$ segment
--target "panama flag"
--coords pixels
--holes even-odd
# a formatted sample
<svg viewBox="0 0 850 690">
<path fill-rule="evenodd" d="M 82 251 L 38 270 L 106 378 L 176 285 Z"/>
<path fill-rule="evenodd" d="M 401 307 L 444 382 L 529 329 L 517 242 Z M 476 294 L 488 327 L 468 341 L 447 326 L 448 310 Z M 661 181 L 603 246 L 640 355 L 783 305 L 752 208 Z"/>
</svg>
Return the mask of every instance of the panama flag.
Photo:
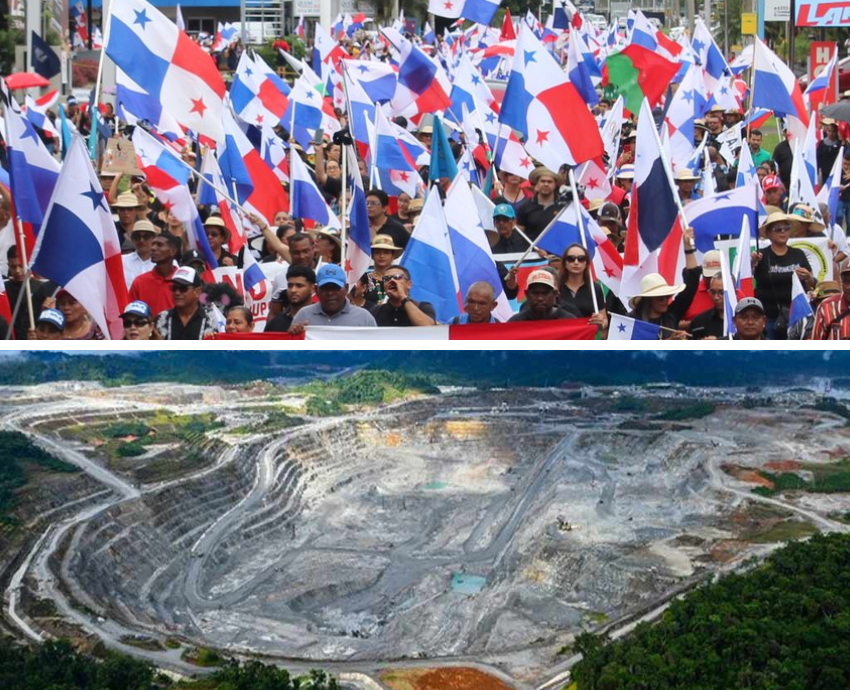
<svg viewBox="0 0 850 690">
<path fill-rule="evenodd" d="M 832 170 L 819 191 L 817 198 L 817 202 L 828 204 L 830 218 L 834 221 L 838 208 L 839 197 L 841 189 L 842 163 L 845 149 L 841 148 L 838 155 L 835 160 Z"/>
<path fill-rule="evenodd" d="M 304 18 L 302 14 L 299 18 L 297 26 L 295 31 L 295 35 L 304 42 L 306 35 Z"/>
<path fill-rule="evenodd" d="M 119 316 L 128 302 L 120 243 L 114 221 L 98 179 L 89 161 L 87 147 L 80 136 L 75 135 L 70 144 L 69 151 L 53 193 L 35 248 L 31 265 L 34 272 L 62 286 L 82 304 L 106 336 L 113 339 L 120 339 L 123 335 L 123 327 Z"/>
<path fill-rule="evenodd" d="M 417 170 L 416 161 L 402 144 L 400 128 L 388 120 L 379 108 L 376 113 L 376 123 L 372 140 L 375 144 L 372 149 L 373 153 L 371 164 L 372 170 L 376 172 L 380 182 L 379 186 L 391 196 L 398 196 L 402 191 L 415 198 L 422 181 Z M 367 127 L 371 130 L 372 124 L 367 122 Z"/>
<path fill-rule="evenodd" d="M 581 51 L 582 38 L 579 31 L 571 29 L 568 49 L 567 72 L 570 80 L 587 104 L 592 106 L 599 102 L 599 97 Z"/>
<path fill-rule="evenodd" d="M 209 206 L 214 205 L 218 207 L 220 215 L 231 235 L 229 246 L 231 253 L 236 253 L 244 243 L 243 232 L 241 227 L 242 223 L 235 218 L 231 203 L 221 192 L 228 188 L 220 169 L 214 150 L 208 148 L 203 156 L 201 167 L 201 175 L 209 184 L 199 182 L 197 194 L 197 203 Z"/>
<path fill-rule="evenodd" d="M 265 161 L 229 112 L 226 112 L 223 121 L 226 136 L 218 152 L 219 162 L 228 190 L 234 190 L 236 200 L 250 211 L 262 217 L 267 224 L 271 224 L 277 211 L 287 210 L 288 201 L 285 193 L 276 175 Z"/>
<path fill-rule="evenodd" d="M 399 263 L 408 269 L 415 278 L 411 288 L 410 294 L 413 299 L 430 302 L 434 306 L 438 322 L 444 323 L 461 313 L 462 301 L 457 271 L 455 267 L 448 226 L 439 193 L 432 191 L 427 196 L 420 218 L 415 227 Z"/>
<path fill-rule="evenodd" d="M 218 142 L 222 140 L 224 135 L 221 120 L 224 109 L 223 100 L 226 90 L 221 74 L 211 56 L 154 7 L 144 0 L 123 0 L 113 4 L 108 42 L 106 53 L 127 75 L 147 93 L 157 98 L 167 110 L 183 125 Z"/>
<path fill-rule="evenodd" d="M 343 155 L 347 156 L 347 184 L 352 194 L 348 209 L 348 217 L 349 221 L 347 242 L 345 256 L 345 268 L 348 285 L 355 285 L 357 280 L 367 271 L 371 263 L 371 234 L 367 209 L 365 191 L 358 167 L 357 160 L 354 150 L 351 146 L 344 146 Z"/>
<path fill-rule="evenodd" d="M 8 156 L 11 190 L 18 216 L 25 225 L 26 248 L 32 250 L 35 237 L 38 233 L 60 173 L 60 164 L 48 151 L 35 131 L 31 123 L 17 112 L 13 106 L 4 108 L 7 130 L 2 133 L 8 136 Z"/>
<path fill-rule="evenodd" d="M 736 182 L 735 187 L 741 187 L 754 184 L 758 184 L 758 178 L 751 151 L 749 145 L 742 145 L 739 154 Z"/>
<path fill-rule="evenodd" d="M 389 29 L 382 29 L 383 33 L 389 41 L 399 52 L 399 71 L 396 89 L 392 102 L 393 113 L 411 112 L 418 114 L 446 109 L 452 104 L 449 95 L 451 86 L 442 69 L 414 44 L 399 33 Z"/>
<path fill-rule="evenodd" d="M 291 180 L 291 204 L 293 217 L 310 219 L 321 225 L 340 230 L 341 226 L 339 219 L 334 215 L 310 174 L 310 170 L 293 148 L 292 152 L 290 172 Z"/>
<path fill-rule="evenodd" d="M 596 159 L 582 164 L 578 169 L 576 173 L 576 179 L 578 183 L 584 185 L 585 189 L 585 197 L 589 200 L 599 199 L 605 200 L 612 194 L 612 188 L 610 180 L 601 159 Z"/>
<path fill-rule="evenodd" d="M 31 96 L 26 96 L 25 116 L 34 126 L 39 128 L 52 137 L 59 138 L 60 134 L 53 123 L 47 115 L 47 108 L 40 106 Z"/>
<path fill-rule="evenodd" d="M 188 186 L 190 172 L 186 165 L 178 159 L 176 153 L 169 150 L 140 127 L 135 127 L 132 136 L 138 166 L 145 174 L 147 183 L 163 206 L 185 225 L 190 246 L 201 251 L 209 265 L 214 269 L 218 265 L 207 239 L 195 204 Z"/>
<path fill-rule="evenodd" d="M 736 228 L 740 226 L 743 218 L 747 218 L 751 227 L 758 227 L 758 188 L 753 185 L 748 185 L 695 200 L 685 206 L 684 212 L 690 226 L 694 228 L 696 249 L 703 253 L 713 249 L 715 240 L 718 234 L 729 234 L 729 228 Z"/>
<path fill-rule="evenodd" d="M 313 71 L 317 74 L 321 74 L 321 67 L 322 63 L 331 64 L 336 68 L 341 60 L 349 56 L 348 54 L 319 22 L 314 23 L 314 45 L 312 57 L 312 65 Z"/>
<path fill-rule="evenodd" d="M 812 208 L 818 220 L 823 221 L 817 205 L 813 181 L 816 174 L 815 169 L 816 149 L 815 151 L 816 122 L 813 117 L 807 129 L 805 139 L 798 139 L 794 141 L 792 147 L 794 154 L 792 163 L 788 193 L 789 197 L 788 204 L 790 208 L 793 204 L 802 203 Z"/>
<path fill-rule="evenodd" d="M 156 98 L 146 93 L 137 85 L 120 69 L 116 68 L 116 113 L 130 125 L 134 125 L 141 120 L 145 120 L 152 126 L 155 131 L 170 141 L 182 141 L 185 135 L 180 125 L 173 116 L 164 109 L 161 102 Z"/>
<path fill-rule="evenodd" d="M 375 113 L 376 107 L 357 79 L 352 77 L 349 72 L 348 61 L 344 61 L 342 74 L 347 95 L 347 103 L 349 123 L 349 129 L 357 145 L 360 157 L 367 161 L 370 148 L 371 140 L 369 136 L 369 124 L 375 121 Z"/>
<path fill-rule="evenodd" d="M 247 51 L 243 51 L 232 81 L 229 95 L 234 111 L 244 121 L 259 126 L 265 123 L 276 125 L 282 120 L 288 108 L 290 87 L 271 70 L 259 56 L 251 57 Z"/>
<path fill-rule="evenodd" d="M 751 104 L 753 108 L 762 107 L 772 110 L 779 116 L 786 117 L 786 126 L 793 137 L 804 138 L 809 122 L 809 117 L 799 83 L 789 67 L 757 37 L 755 38 L 753 89 Z"/>
<path fill-rule="evenodd" d="M 693 64 L 687 71 L 680 85 L 670 102 L 665 119 L 669 135 L 672 160 L 674 169 L 686 166 L 693 156 L 694 152 L 694 146 L 695 120 L 703 116 L 707 108 L 708 100 L 701 66 Z"/>
<path fill-rule="evenodd" d="M 496 296 L 497 306 L 492 314 L 500 321 L 506 321 L 514 314 L 505 294 L 485 231 L 479 219 L 476 201 L 470 188 L 464 177 L 460 175 L 455 178 L 446 195 L 444 211 L 446 216 L 455 264 L 459 281 L 460 295 L 466 295 L 473 282 L 484 281 L 491 285 Z"/>
<path fill-rule="evenodd" d="M 500 0 L 465 0 L 461 14 L 467 20 L 472 21 L 485 26 L 489 26 L 493 19 L 500 5 Z"/>
<path fill-rule="evenodd" d="M 836 93 L 835 80 L 836 67 L 839 53 L 837 45 L 831 59 L 819 72 L 809 85 L 804 94 L 804 98 L 809 112 L 819 112 L 821 106 L 830 104 L 834 102 Z"/>
<path fill-rule="evenodd" d="M 342 61 L 343 70 L 347 72 L 350 80 L 358 82 L 373 104 L 380 104 L 388 102 L 393 98 L 397 83 L 397 73 L 393 65 L 383 62 L 347 59 Z"/>
<path fill-rule="evenodd" d="M 754 286 L 751 259 L 751 240 L 754 239 L 750 231 L 751 226 L 748 216 L 745 215 L 743 219 L 736 254 L 733 274 L 735 282 L 733 286 L 745 297 L 750 297 L 754 296 Z"/>
<path fill-rule="evenodd" d="M 495 102 L 495 98 L 478 69 L 473 64 L 467 53 L 462 53 L 455 71 L 450 95 L 451 99 L 451 105 L 447 114 L 450 113 L 456 123 L 463 122 L 463 108 L 465 105 L 469 112 L 473 112 L 483 107 L 486 111 L 490 111 L 491 104 Z"/>
<path fill-rule="evenodd" d="M 734 322 L 734 315 L 738 300 L 735 284 L 730 269 L 727 251 L 720 251 L 721 275 L 724 293 L 724 336 L 727 337 L 733 335 L 737 332 Z M 749 265 L 749 251 L 745 260 Z M 744 228 L 742 228 L 742 237 L 744 234 Z"/>
<path fill-rule="evenodd" d="M 788 321 L 789 328 L 809 317 L 813 316 L 813 312 L 805 291 L 797 274 L 792 272 L 792 286 L 790 310 Z"/>
<path fill-rule="evenodd" d="M 444 17 L 450 19 L 459 19 L 464 5 L 464 0 L 429 0 L 428 7 L 428 12 L 437 16 Z"/>
<path fill-rule="evenodd" d="M 657 272 L 671 285 L 680 284 L 682 279 L 680 268 L 683 264 L 683 229 L 677 194 L 669 168 L 664 165 L 664 157 L 648 99 L 644 99 L 641 107 L 636 142 L 635 171 L 628 222 L 628 229 L 624 255 L 623 292 L 627 298 L 637 294 L 640 279 L 647 274 Z"/>
<path fill-rule="evenodd" d="M 661 327 L 648 322 L 617 314 L 611 314 L 610 319 L 608 335 L 608 340 L 659 340 L 661 336 Z"/>
<path fill-rule="evenodd" d="M 543 46 L 529 27 L 523 23 L 518 41 L 499 119 L 504 124 L 522 133 L 526 150 L 550 169 L 558 170 L 563 163 L 573 165 L 602 156 L 603 145 L 597 123 L 582 97 L 554 58 Z"/>
<path fill-rule="evenodd" d="M 289 184 L 289 160 L 285 143 L 274 131 L 268 124 L 264 124 L 261 129 L 262 133 L 260 149 L 260 153 L 263 160 L 281 183 Z"/>
</svg>

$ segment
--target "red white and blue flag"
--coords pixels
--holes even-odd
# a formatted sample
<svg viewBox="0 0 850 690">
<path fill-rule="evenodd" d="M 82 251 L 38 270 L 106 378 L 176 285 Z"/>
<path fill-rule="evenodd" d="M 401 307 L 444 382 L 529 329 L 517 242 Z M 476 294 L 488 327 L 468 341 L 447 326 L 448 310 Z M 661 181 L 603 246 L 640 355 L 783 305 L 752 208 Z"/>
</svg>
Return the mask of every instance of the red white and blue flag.
<svg viewBox="0 0 850 690">
<path fill-rule="evenodd" d="M 106 53 L 126 74 L 148 94 L 158 99 L 165 110 L 169 112 L 183 125 L 218 142 L 223 139 L 222 116 L 224 109 L 223 99 L 226 91 L 223 79 L 213 59 L 162 13 L 144 0 L 124 0 L 113 4 Z"/>
<path fill-rule="evenodd" d="M 563 163 L 573 165 L 602 156 L 603 145 L 597 123 L 580 94 L 556 61 L 524 23 L 521 30 L 499 118 L 500 122 L 522 133 L 526 150 L 550 169 L 558 170 Z"/>
<path fill-rule="evenodd" d="M 32 258 L 31 268 L 40 275 L 62 286 L 84 306 L 106 337 L 119 340 L 123 335 L 123 327 L 119 316 L 128 302 L 120 243 L 112 214 L 98 179 L 89 160 L 87 147 L 81 137 L 74 135 L 59 178 L 56 184 Z"/>
<path fill-rule="evenodd" d="M 776 115 L 786 118 L 786 126 L 793 137 L 804 138 L 809 122 L 809 116 L 799 83 L 791 70 L 784 61 L 766 46 L 761 39 L 755 37 L 755 53 L 753 61 L 754 68 L 752 102 L 752 107 L 756 108 L 761 107 L 773 110 Z"/>
</svg>

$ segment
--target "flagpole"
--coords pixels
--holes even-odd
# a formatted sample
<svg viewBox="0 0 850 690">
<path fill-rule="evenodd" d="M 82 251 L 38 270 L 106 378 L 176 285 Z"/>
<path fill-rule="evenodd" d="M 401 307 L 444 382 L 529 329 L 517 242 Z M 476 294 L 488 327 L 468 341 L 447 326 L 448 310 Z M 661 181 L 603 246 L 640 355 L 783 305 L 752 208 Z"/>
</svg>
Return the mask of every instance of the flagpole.
<svg viewBox="0 0 850 690">
<path fill-rule="evenodd" d="M 752 127 L 753 109 L 754 87 L 756 67 L 756 63 L 757 47 L 756 42 L 759 38 L 757 36 L 753 36 L 753 58 L 751 67 L 749 96 L 749 107 L 750 115 L 747 124 L 747 140 L 746 145 L 749 145 L 749 140 L 750 132 Z M 778 122 L 775 113 L 774 114 L 775 123 L 778 129 Z"/>
<path fill-rule="evenodd" d="M 104 8 L 105 12 L 102 20 L 103 28 L 103 44 L 100 52 L 98 68 L 93 99 L 94 102 L 89 104 L 89 110 L 92 120 L 92 132 L 89 136 L 94 136 L 96 142 L 98 137 L 97 130 L 97 106 L 100 95 L 103 70 L 106 53 L 110 32 L 111 4 L 112 0 L 104 0 Z M 97 145 L 95 144 L 94 156 L 92 158 L 96 165 L 97 157 Z"/>
<path fill-rule="evenodd" d="M 574 172 L 574 168 L 570 167 L 569 174 L 570 185 L 573 191 L 573 199 L 572 203 L 576 205 L 577 222 L 581 244 L 585 251 L 587 261 L 588 275 L 592 276 L 590 264 L 590 256 L 584 231 L 584 224 L 581 209 L 581 204 L 578 195 L 578 189 Z M 595 314 L 600 311 L 595 290 L 595 283 L 591 280 L 590 288 L 594 313 Z"/>
</svg>

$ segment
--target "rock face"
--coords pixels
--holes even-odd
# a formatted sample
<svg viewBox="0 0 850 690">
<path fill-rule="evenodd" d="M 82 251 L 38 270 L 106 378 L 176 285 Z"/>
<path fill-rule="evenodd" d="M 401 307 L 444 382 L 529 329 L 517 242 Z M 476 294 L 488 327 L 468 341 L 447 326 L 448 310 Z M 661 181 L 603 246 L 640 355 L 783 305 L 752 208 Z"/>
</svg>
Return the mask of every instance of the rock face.
<svg viewBox="0 0 850 690">
<path fill-rule="evenodd" d="M 710 526 L 716 521 L 716 505 L 699 497 L 707 482 L 691 442 L 674 433 L 612 432 L 605 420 L 584 416 L 561 391 L 512 398 L 512 392 L 412 403 L 376 417 L 323 420 L 240 446 L 210 472 L 157 489 L 105 511 L 68 534 L 61 572 L 79 599 L 136 627 L 180 633 L 210 644 L 315 659 L 372 659 L 510 652 L 619 614 L 655 598 L 694 570 L 689 557 L 665 541 L 681 534 L 683 525 Z"/>
</svg>

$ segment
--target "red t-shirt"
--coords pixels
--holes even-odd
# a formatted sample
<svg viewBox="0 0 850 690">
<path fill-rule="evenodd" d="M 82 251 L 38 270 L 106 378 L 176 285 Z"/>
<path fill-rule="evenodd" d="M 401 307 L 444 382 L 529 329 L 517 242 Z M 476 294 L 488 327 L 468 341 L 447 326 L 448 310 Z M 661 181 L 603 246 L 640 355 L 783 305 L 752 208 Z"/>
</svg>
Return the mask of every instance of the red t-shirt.
<svg viewBox="0 0 850 690">
<path fill-rule="evenodd" d="M 172 276 L 177 270 L 175 266 L 167 278 L 163 277 L 153 269 L 143 273 L 134 279 L 129 292 L 129 301 L 139 300 L 148 304 L 153 318 L 162 311 L 174 308 L 173 297 L 170 289 Z"/>
</svg>

